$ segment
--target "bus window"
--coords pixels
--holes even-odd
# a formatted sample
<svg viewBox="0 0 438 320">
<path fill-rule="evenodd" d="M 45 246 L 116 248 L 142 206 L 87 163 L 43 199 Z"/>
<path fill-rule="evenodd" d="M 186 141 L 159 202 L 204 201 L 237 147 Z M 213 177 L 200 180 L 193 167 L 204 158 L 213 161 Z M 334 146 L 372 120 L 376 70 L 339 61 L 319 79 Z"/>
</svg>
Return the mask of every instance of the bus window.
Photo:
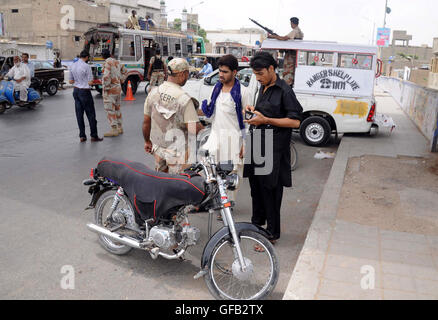
<svg viewBox="0 0 438 320">
<path fill-rule="evenodd" d="M 136 50 L 136 61 L 137 61 L 141 60 L 143 56 L 142 53 L 142 41 L 141 36 L 137 35 L 136 36 L 136 42 L 135 46 Z"/>
<path fill-rule="evenodd" d="M 122 53 L 121 58 L 124 60 L 131 61 L 135 61 L 135 54 L 134 39 L 134 35 L 124 35 L 123 37 L 122 44 L 123 42 L 122 49 Z"/>
<path fill-rule="evenodd" d="M 309 52 L 305 53 L 304 53 L 302 61 L 302 62 L 304 66 L 305 61 L 308 61 L 306 65 L 311 66 L 315 66 L 332 67 L 333 65 L 334 57 L 334 53 L 330 52 Z M 299 57 L 299 64 L 300 62 L 300 55 Z M 307 54 L 307 58 L 305 58 L 306 54 Z"/>
<path fill-rule="evenodd" d="M 115 59 L 119 59 L 120 49 L 120 43 L 119 39 L 115 39 L 114 44 L 114 50 L 113 54 Z"/>
</svg>

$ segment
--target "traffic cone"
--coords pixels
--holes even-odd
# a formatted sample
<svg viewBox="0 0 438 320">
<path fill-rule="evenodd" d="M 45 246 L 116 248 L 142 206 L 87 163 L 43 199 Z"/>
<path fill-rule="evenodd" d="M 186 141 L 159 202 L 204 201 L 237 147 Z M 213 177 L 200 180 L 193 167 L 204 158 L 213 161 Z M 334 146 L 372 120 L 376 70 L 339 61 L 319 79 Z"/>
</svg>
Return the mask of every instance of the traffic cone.
<svg viewBox="0 0 438 320">
<path fill-rule="evenodd" d="M 128 85 L 126 97 L 124 100 L 125 101 L 136 101 L 136 100 L 133 95 L 131 81 L 128 81 Z"/>
</svg>

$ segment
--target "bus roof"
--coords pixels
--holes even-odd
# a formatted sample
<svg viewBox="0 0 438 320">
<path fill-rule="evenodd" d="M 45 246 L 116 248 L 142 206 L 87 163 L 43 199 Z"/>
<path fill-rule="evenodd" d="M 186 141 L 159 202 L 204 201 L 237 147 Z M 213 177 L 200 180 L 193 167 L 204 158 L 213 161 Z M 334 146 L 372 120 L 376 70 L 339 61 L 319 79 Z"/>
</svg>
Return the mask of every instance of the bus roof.
<svg viewBox="0 0 438 320">
<path fill-rule="evenodd" d="M 294 40 L 282 41 L 274 39 L 268 39 L 262 42 L 261 49 L 268 50 L 291 50 L 314 51 L 336 52 L 351 53 L 356 53 L 371 54 L 376 55 L 378 51 L 376 46 L 348 44 L 343 44 L 335 42 L 303 41 L 305 40 Z"/>
<path fill-rule="evenodd" d="M 90 28 L 85 34 L 85 35 L 94 33 L 99 32 L 105 32 L 122 34 L 128 34 L 141 35 L 147 37 L 152 38 L 156 36 L 163 36 L 181 38 L 187 38 L 187 35 L 183 33 L 177 31 L 164 29 L 159 29 L 151 31 L 130 29 L 127 29 L 120 25 L 110 24 L 103 24 L 96 27 Z"/>
</svg>

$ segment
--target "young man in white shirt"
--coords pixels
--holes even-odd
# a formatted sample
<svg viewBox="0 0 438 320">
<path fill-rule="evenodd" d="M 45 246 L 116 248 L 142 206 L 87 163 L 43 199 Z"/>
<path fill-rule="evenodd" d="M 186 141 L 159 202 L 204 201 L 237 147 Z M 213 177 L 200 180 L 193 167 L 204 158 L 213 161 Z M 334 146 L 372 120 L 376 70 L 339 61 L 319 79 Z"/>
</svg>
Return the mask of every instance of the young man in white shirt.
<svg viewBox="0 0 438 320">
<path fill-rule="evenodd" d="M 207 117 L 212 119 L 211 133 L 206 143 L 204 144 L 203 149 L 208 150 L 211 155 L 214 155 L 217 162 L 232 162 L 235 170 L 242 176 L 243 170 L 243 161 L 245 130 L 244 118 L 243 111 L 247 105 L 251 104 L 245 87 L 241 86 L 240 82 L 236 77 L 238 70 L 238 59 L 232 55 L 225 55 L 218 61 L 220 81 L 216 85 L 213 91 L 210 104 L 205 100 L 202 106 L 202 111 Z M 235 199 L 235 194 L 230 194 L 230 198 Z"/>
<path fill-rule="evenodd" d="M 33 62 L 29 61 L 29 54 L 27 53 L 23 53 L 22 56 L 22 63 L 26 65 L 29 69 L 31 78 L 33 78 L 35 75 L 35 66 Z"/>
</svg>

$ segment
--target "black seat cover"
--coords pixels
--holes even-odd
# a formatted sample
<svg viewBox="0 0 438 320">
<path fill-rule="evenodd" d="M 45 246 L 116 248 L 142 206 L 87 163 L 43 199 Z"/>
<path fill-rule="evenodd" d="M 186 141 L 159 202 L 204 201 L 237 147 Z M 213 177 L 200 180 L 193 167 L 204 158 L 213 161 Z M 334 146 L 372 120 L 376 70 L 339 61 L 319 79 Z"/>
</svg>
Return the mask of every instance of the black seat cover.
<svg viewBox="0 0 438 320">
<path fill-rule="evenodd" d="M 205 195 L 204 182 L 204 178 L 200 176 L 195 176 L 191 178 L 187 175 L 173 175 L 157 172 L 140 163 L 116 158 L 106 157 L 99 162 L 97 169 L 97 174 L 110 180 L 122 187 L 129 198 L 135 209 L 140 215 L 143 220 L 162 217 L 167 218 L 170 209 L 181 206 L 193 204 L 199 204 L 203 199 Z"/>
</svg>

